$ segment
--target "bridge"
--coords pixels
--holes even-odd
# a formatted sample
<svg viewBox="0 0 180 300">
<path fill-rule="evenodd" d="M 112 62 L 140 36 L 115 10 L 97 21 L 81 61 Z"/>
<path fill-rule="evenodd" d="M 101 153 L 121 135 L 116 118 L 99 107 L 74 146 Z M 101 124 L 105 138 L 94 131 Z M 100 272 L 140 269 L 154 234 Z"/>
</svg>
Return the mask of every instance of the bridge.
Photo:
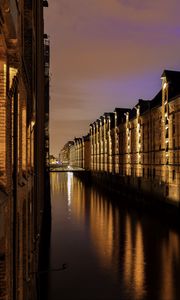
<svg viewBox="0 0 180 300">
<path fill-rule="evenodd" d="M 77 167 L 73 167 L 69 165 L 64 165 L 54 164 L 50 164 L 49 167 L 49 172 L 84 172 L 85 170 L 85 169 Z"/>
</svg>

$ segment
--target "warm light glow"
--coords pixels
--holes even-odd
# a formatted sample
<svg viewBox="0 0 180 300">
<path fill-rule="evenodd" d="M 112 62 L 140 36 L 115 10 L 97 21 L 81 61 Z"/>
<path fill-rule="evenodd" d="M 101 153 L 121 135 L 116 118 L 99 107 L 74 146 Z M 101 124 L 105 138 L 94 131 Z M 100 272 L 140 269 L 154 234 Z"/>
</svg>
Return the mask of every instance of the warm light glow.
<svg viewBox="0 0 180 300">
<path fill-rule="evenodd" d="M 31 122 L 31 130 L 33 130 L 35 123 L 35 121 L 33 119 Z"/>
<path fill-rule="evenodd" d="M 168 243 L 165 239 L 161 252 L 162 250 L 162 266 L 161 275 L 162 287 L 164 287 L 160 289 L 161 295 L 160 294 L 161 299 L 174 299 L 176 298 L 175 289 L 176 282 L 174 279 L 174 265 L 175 267 L 179 258 L 180 249 L 179 236 L 172 231 L 171 231 L 168 236 Z"/>
<path fill-rule="evenodd" d="M 69 172 L 67 174 L 68 178 L 67 179 L 67 187 L 68 201 L 68 207 L 70 213 L 71 207 L 71 203 L 72 197 L 71 192 L 72 194 L 72 183 L 73 173 Z"/>
<path fill-rule="evenodd" d="M 126 234 L 125 238 L 126 240 L 125 245 L 125 249 L 124 266 L 124 272 L 125 282 L 128 287 L 132 279 L 133 260 L 133 253 L 132 238 L 131 225 L 131 221 L 129 215 L 127 215 L 126 218 Z"/>
<path fill-rule="evenodd" d="M 136 299 L 142 299 L 144 294 L 144 282 L 145 278 L 144 271 L 144 248 L 143 243 L 142 228 L 140 224 L 140 222 L 137 226 L 136 231 L 136 243 L 135 247 L 134 264 L 134 284 Z"/>
<path fill-rule="evenodd" d="M 107 268 L 111 267 L 111 263 L 113 256 L 113 226 L 114 222 L 113 218 L 112 205 L 104 200 L 96 191 L 92 191 L 91 194 L 91 206 L 90 213 L 91 235 L 92 241 L 95 245 L 95 247 L 97 255 L 103 266 Z"/>
<path fill-rule="evenodd" d="M 164 91 L 167 87 L 167 85 L 166 81 L 163 85 L 163 86 Z"/>
<path fill-rule="evenodd" d="M 17 69 L 12 67 L 10 67 L 9 70 L 9 84 L 11 88 L 13 82 L 13 78 L 15 77 L 17 73 Z"/>
</svg>

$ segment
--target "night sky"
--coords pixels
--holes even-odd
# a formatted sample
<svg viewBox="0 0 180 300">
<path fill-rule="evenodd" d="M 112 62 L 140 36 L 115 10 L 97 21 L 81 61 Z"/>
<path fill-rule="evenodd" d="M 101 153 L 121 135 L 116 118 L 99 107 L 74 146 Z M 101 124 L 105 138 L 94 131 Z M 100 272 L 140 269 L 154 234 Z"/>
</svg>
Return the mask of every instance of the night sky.
<svg viewBox="0 0 180 300">
<path fill-rule="evenodd" d="M 51 47 L 51 94 L 50 103 L 51 107 L 50 126 L 51 154 L 58 155 L 59 151 L 67 141 L 86 134 L 89 129 L 89 124 L 105 112 L 113 111 L 115 107 L 133 107 L 137 102 L 139 98 L 150 99 L 158 92 L 161 86 L 160 78 L 164 69 L 180 70 L 180 21 L 179 17 L 180 5 L 180 0 L 60 0 L 49 0 L 49 8 L 45 10 L 46 32 L 50 35 Z"/>
</svg>

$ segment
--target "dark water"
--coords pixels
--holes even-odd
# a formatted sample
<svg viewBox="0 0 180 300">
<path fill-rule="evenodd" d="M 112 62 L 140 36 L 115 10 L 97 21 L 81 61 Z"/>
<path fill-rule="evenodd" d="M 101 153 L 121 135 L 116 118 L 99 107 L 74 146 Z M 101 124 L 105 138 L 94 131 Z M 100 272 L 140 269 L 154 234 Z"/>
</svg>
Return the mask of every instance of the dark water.
<svg viewBox="0 0 180 300">
<path fill-rule="evenodd" d="M 51 231 L 50 262 L 48 277 L 44 289 L 49 300 L 108 300 L 112 299 L 125 300 L 138 300 L 142 299 L 157 300 L 173 300 L 180 299 L 180 235 L 176 230 L 169 227 L 166 223 L 156 218 L 129 208 L 121 208 L 117 203 L 121 201 L 120 196 L 116 201 L 112 201 L 93 188 L 87 187 L 77 178 L 71 173 L 51 173 L 51 180 L 52 227 Z M 64 270 L 57 270 L 62 264 L 66 264 Z"/>
</svg>

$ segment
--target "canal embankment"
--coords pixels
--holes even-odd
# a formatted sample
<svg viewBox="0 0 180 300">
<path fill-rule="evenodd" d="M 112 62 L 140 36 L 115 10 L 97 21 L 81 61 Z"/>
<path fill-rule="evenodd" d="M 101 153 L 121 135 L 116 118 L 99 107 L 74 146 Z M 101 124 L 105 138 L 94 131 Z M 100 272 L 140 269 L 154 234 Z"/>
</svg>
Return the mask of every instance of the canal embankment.
<svg viewBox="0 0 180 300">
<path fill-rule="evenodd" d="M 101 192 L 109 195 L 122 205 L 126 205 L 134 207 L 139 210 L 143 210 L 147 212 L 152 215 L 155 215 L 159 217 L 172 224 L 179 226 L 180 212 L 180 207 L 178 202 L 171 201 L 168 197 L 162 196 L 162 194 L 158 194 L 154 188 L 154 182 L 145 183 L 142 178 L 133 178 L 133 180 L 128 176 L 122 176 L 118 174 L 114 174 L 103 172 L 96 172 L 89 171 L 85 172 L 79 172 L 75 173 L 75 176 L 79 177 L 82 181 L 96 186 Z M 148 186 L 148 188 L 143 188 L 146 187 Z"/>
</svg>

